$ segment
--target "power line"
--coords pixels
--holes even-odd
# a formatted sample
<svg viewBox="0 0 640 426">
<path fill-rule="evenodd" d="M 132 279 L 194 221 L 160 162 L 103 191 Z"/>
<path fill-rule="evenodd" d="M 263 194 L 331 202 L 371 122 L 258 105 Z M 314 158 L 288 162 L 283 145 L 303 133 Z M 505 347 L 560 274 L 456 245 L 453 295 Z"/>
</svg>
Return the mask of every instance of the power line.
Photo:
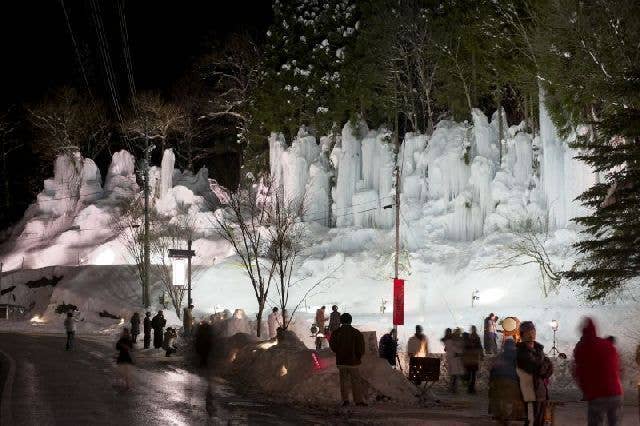
<svg viewBox="0 0 640 426">
<path fill-rule="evenodd" d="M 101 18 L 101 10 L 97 0 L 90 0 L 93 20 L 99 47 L 105 69 L 107 84 L 114 106 L 114 111 L 119 122 L 122 122 L 122 117 L 121 110 L 116 89 L 114 73 L 107 42 L 104 32 L 103 22 Z"/>
<path fill-rule="evenodd" d="M 80 53 L 75 37 L 72 30 L 69 17 L 67 13 L 66 8 L 64 4 L 64 0 L 60 0 L 60 2 L 65 18 L 67 26 L 79 65 L 85 84 L 93 105 L 95 106 L 95 102 L 88 80 L 87 76 Z"/>
<path fill-rule="evenodd" d="M 126 15 L 124 12 L 124 0 L 117 0 L 117 3 L 120 20 L 120 29 L 123 46 L 123 53 L 125 60 L 125 64 L 127 69 L 127 73 L 130 93 L 131 93 L 131 103 L 134 113 L 137 114 L 136 103 L 136 91 L 133 70 L 132 60 L 129 47 L 128 36 L 128 32 L 126 22 Z"/>
</svg>

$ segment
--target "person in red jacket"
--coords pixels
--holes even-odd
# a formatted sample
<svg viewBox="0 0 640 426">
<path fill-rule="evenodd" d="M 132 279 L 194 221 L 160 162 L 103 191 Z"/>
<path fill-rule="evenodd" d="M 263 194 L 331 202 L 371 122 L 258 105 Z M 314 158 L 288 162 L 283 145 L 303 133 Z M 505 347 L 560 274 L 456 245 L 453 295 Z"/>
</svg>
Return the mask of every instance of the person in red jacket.
<svg viewBox="0 0 640 426">
<path fill-rule="evenodd" d="M 620 363 L 619 356 L 615 347 L 610 341 L 597 336 L 595 322 L 590 318 L 585 318 L 583 325 L 583 336 L 574 349 L 574 376 L 584 395 L 584 399 L 588 401 L 588 425 L 602 425 L 606 416 L 609 425 L 619 425 L 621 421 L 623 396 L 620 374 Z"/>
</svg>

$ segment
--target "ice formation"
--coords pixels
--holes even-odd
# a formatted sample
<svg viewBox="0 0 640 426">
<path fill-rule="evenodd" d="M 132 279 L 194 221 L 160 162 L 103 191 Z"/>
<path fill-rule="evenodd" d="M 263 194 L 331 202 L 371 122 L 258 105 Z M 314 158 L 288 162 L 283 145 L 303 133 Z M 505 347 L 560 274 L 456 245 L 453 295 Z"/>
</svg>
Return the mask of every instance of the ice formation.
<svg viewBox="0 0 640 426">
<path fill-rule="evenodd" d="M 174 172 L 175 158 L 175 154 L 173 153 L 173 149 L 169 148 L 164 151 L 161 164 L 161 170 L 159 198 L 163 198 L 168 193 L 169 189 L 173 187 L 172 182 Z"/>
<path fill-rule="evenodd" d="M 540 95 L 540 134 L 543 155 L 541 171 L 542 186 L 545 195 L 546 207 L 548 211 L 548 222 L 551 229 L 564 228 L 571 225 L 571 218 L 586 214 L 587 210 L 575 198 L 594 183 L 598 177 L 590 167 L 583 162 L 575 159 L 578 152 L 568 147 L 567 142 L 558 136 L 557 130 L 544 104 L 544 94 L 541 88 Z M 569 139 L 576 138 L 574 133 Z"/>
<path fill-rule="evenodd" d="M 138 193 L 139 189 L 136 182 L 135 169 L 135 158 L 130 153 L 124 150 L 113 153 L 111 163 L 109 167 L 105 182 L 105 191 L 116 197 L 127 197 L 132 195 Z"/>
</svg>

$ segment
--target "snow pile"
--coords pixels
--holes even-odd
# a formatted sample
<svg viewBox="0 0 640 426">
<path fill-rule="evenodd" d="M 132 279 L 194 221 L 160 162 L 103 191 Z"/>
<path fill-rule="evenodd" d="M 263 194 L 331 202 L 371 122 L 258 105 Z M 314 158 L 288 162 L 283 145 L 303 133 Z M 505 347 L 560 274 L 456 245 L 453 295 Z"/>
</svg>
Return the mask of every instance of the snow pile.
<svg viewBox="0 0 640 426">
<path fill-rule="evenodd" d="M 128 327 L 130 318 L 134 312 L 138 312 L 143 316 L 144 309 L 140 307 L 141 295 L 141 287 L 138 281 L 134 267 L 110 266 L 83 266 L 77 267 L 57 266 L 34 270 L 16 270 L 2 276 L 3 289 L 8 291 L 3 297 L 2 303 L 8 302 L 26 307 L 25 321 L 17 323 L 3 321 L 0 325 L 3 329 L 27 328 L 35 328 L 39 331 L 61 333 L 64 329 L 63 323 L 65 315 L 55 311 L 61 305 L 74 305 L 79 312 L 75 316 L 82 321 L 77 323 L 78 333 L 119 333 L 122 327 Z M 151 285 L 152 312 L 163 309 L 167 322 L 167 326 L 181 327 L 181 321 L 170 307 L 166 309 L 158 303 L 163 288 L 155 272 L 152 270 Z M 38 320 L 29 321 L 34 318 Z"/>
<path fill-rule="evenodd" d="M 239 334 L 218 344 L 223 348 L 220 367 L 229 372 L 233 379 L 271 395 L 283 396 L 291 400 L 316 404 L 334 404 L 340 400 L 339 377 L 334 355 L 328 348 L 317 353 L 307 348 L 293 332 L 287 332 L 283 341 L 269 340 L 262 342 L 252 342 Z M 413 386 L 397 371 L 392 369 L 386 361 L 377 357 L 377 349 L 374 345 L 363 358 L 360 369 L 363 380 L 363 391 L 369 401 L 383 398 L 410 404 L 415 400 Z M 372 338 L 375 342 L 375 332 Z"/>
<path fill-rule="evenodd" d="M 108 169 L 103 190 L 100 172 L 92 160 L 83 158 L 79 153 L 58 156 L 55 161 L 53 178 L 45 180 L 43 191 L 38 195 L 35 203 L 28 209 L 22 222 L 16 229 L 13 238 L 1 248 L 3 267 L 4 271 L 22 268 L 41 268 L 53 265 L 126 264 L 131 263 L 126 249 L 119 238 L 114 223 L 119 218 L 121 205 L 143 196 L 136 181 L 135 158 L 124 149 L 113 154 L 111 163 Z M 200 231 L 198 235 L 210 234 L 213 221 L 212 210 L 220 203 L 211 188 L 207 169 L 201 169 L 195 176 L 191 172 L 174 169 L 175 156 L 171 148 L 164 151 L 161 168 L 150 167 L 151 207 L 170 222 L 184 221 L 185 217 Z M 210 244 L 205 241 L 199 244 L 203 250 L 202 257 L 206 259 L 210 253 L 206 251 Z M 211 263 L 198 259 L 194 259 L 194 263 Z"/>
</svg>

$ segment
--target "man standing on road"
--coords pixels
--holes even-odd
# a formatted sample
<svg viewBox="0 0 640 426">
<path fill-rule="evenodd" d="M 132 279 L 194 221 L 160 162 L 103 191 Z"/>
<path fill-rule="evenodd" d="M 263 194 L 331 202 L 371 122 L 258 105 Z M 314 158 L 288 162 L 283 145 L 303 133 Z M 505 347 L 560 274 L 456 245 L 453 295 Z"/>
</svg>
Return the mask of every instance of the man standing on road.
<svg viewBox="0 0 640 426">
<path fill-rule="evenodd" d="M 64 325 L 67 336 L 66 346 L 66 350 L 69 350 L 73 348 L 74 339 L 76 331 L 76 323 L 79 320 L 73 317 L 73 312 L 69 311 L 71 312 L 67 312 L 67 317 L 64 322 Z"/>
<path fill-rule="evenodd" d="M 337 306 L 333 305 L 329 320 L 329 329 L 330 335 L 340 327 L 340 313 Z"/>
<path fill-rule="evenodd" d="M 132 343 L 136 344 L 137 339 L 138 334 L 139 336 L 140 330 L 140 318 L 138 312 L 135 312 L 130 320 L 131 326 L 131 335 Z"/>
<path fill-rule="evenodd" d="M 343 401 L 343 406 L 349 406 L 349 397 L 348 384 L 350 383 L 354 401 L 357 406 L 366 406 L 363 398 L 361 386 L 361 378 L 359 370 L 359 366 L 365 350 L 364 338 L 361 332 L 351 326 L 352 320 L 352 316 L 346 312 L 340 316 L 341 326 L 333 333 L 330 343 L 330 348 L 336 355 L 336 364 L 339 371 L 341 396 Z"/>
<path fill-rule="evenodd" d="M 166 320 L 163 315 L 163 311 L 161 309 L 152 320 L 151 323 L 154 333 L 154 348 L 158 349 L 163 347 L 163 330 L 166 324 Z"/>
<path fill-rule="evenodd" d="M 584 399 L 588 401 L 588 425 L 603 425 L 606 416 L 608 425 L 617 425 L 621 423 L 623 395 L 620 374 L 620 363 L 619 356 L 615 347 L 610 341 L 597 336 L 595 324 L 591 318 L 586 318 L 583 325 L 582 337 L 575 347 L 574 352 L 574 376 L 584 395 Z"/>
<path fill-rule="evenodd" d="M 194 306 L 193 305 L 189 305 L 188 307 L 184 309 L 183 318 L 183 332 L 185 336 L 190 336 L 193 326 L 193 310 Z"/>
<path fill-rule="evenodd" d="M 146 314 L 143 322 L 144 340 L 144 349 L 149 349 L 151 340 L 151 330 L 152 328 L 150 315 L 151 317 L 151 312 L 146 312 Z"/>
</svg>

